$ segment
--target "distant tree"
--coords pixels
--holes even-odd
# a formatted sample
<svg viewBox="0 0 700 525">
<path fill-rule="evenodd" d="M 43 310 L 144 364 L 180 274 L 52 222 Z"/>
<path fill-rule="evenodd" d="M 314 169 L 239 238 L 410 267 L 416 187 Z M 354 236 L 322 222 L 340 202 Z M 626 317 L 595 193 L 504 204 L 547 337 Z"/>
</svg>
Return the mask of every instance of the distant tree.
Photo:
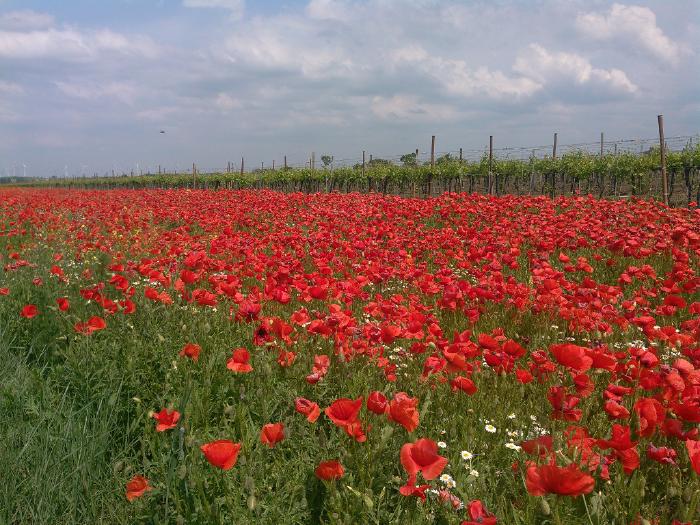
<svg viewBox="0 0 700 525">
<path fill-rule="evenodd" d="M 387 166 L 392 164 L 389 160 L 378 158 L 374 158 L 368 162 L 368 165 L 372 167 L 383 166 Z"/>
<path fill-rule="evenodd" d="M 405 166 L 415 166 L 417 163 L 416 154 L 417 153 L 413 152 L 412 153 L 408 153 L 401 156 L 400 158 L 400 162 Z"/>
<path fill-rule="evenodd" d="M 333 157 L 329 155 L 322 155 L 321 158 L 322 163 L 324 168 L 328 168 L 332 163 L 333 161 Z"/>
<path fill-rule="evenodd" d="M 436 164 L 440 165 L 444 164 L 448 164 L 455 160 L 450 153 L 447 153 L 437 158 L 436 163 Z"/>
</svg>

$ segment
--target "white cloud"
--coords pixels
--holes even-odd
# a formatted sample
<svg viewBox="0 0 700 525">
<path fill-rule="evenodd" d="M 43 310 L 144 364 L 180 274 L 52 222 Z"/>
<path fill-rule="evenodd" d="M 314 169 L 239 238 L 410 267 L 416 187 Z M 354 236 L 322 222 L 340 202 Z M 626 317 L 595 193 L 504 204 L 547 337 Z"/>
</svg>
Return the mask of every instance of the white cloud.
<svg viewBox="0 0 700 525">
<path fill-rule="evenodd" d="M 379 96 L 373 97 L 371 101 L 371 109 L 373 114 L 382 119 L 395 120 L 432 121 L 430 120 L 451 120 L 457 118 L 459 115 L 455 108 L 444 104 L 433 104 L 421 102 L 417 96 L 408 94 L 400 94 L 389 97 Z"/>
<path fill-rule="evenodd" d="M 676 64 L 680 61 L 683 50 L 682 46 L 670 39 L 657 24 L 655 13 L 650 8 L 634 5 L 625 5 L 615 3 L 607 13 L 599 13 L 591 12 L 577 14 L 576 25 L 579 31 L 592 38 L 599 40 L 607 40 L 615 38 L 626 40 L 635 45 L 639 46 L 658 58 Z"/>
<path fill-rule="evenodd" d="M 306 7 L 306 12 L 310 18 L 321 20 L 329 20 L 344 21 L 349 19 L 352 15 L 350 8 L 343 0 L 311 0 Z"/>
<path fill-rule="evenodd" d="M 24 93 L 24 89 L 18 84 L 10 82 L 7 82 L 0 80 L 0 94 L 13 95 L 18 95 Z"/>
<path fill-rule="evenodd" d="M 497 99 L 508 97 L 527 97 L 541 89 L 542 85 L 524 75 L 509 76 L 498 70 L 491 70 L 484 66 L 470 67 L 465 60 L 445 58 L 438 56 L 432 56 L 422 47 L 416 44 L 410 45 L 396 49 L 390 55 L 394 67 L 408 67 L 414 70 L 420 71 L 430 76 L 449 93 L 460 96 L 469 97 L 479 96 Z"/>
<path fill-rule="evenodd" d="M 217 107 L 225 112 L 242 107 L 241 101 L 237 99 L 226 93 L 219 93 L 215 99 L 215 103 L 216 107 Z"/>
<path fill-rule="evenodd" d="M 23 59 L 50 58 L 81 61 L 98 59 L 101 54 L 110 52 L 126 55 L 142 56 L 148 58 L 154 58 L 158 55 L 157 47 L 148 37 L 126 35 L 107 30 L 80 32 L 74 29 L 48 29 L 24 32 L 14 31 L 0 31 L 0 58 Z"/>
<path fill-rule="evenodd" d="M 61 92 L 70 97 L 86 100 L 95 100 L 103 98 L 110 98 L 115 99 L 130 105 L 134 103 L 139 91 L 135 85 L 124 82 L 111 82 L 104 84 L 77 82 L 68 82 L 58 81 L 54 83 Z"/>
<path fill-rule="evenodd" d="M 243 14 L 245 7 L 245 0 L 183 0 L 183 6 L 190 8 L 215 8 L 224 9 L 230 11 L 232 17 L 236 18 L 240 18 Z"/>
<path fill-rule="evenodd" d="M 52 26 L 54 19 L 50 14 L 38 12 L 30 10 L 21 10 L 0 14 L 0 29 L 18 30 L 39 29 L 46 28 Z"/>
<path fill-rule="evenodd" d="M 514 70 L 533 79 L 540 84 L 545 84 L 553 82 L 570 81 L 580 85 L 587 84 L 597 84 L 619 92 L 632 93 L 637 92 L 638 88 L 627 76 L 624 72 L 618 69 L 602 69 L 593 67 L 589 60 L 577 54 L 562 52 L 551 52 L 538 44 L 531 44 L 517 59 L 514 65 Z"/>
<path fill-rule="evenodd" d="M 360 68 L 351 57 L 343 40 L 331 40 L 320 45 L 316 38 L 312 24 L 297 18 L 280 18 L 275 21 L 255 20 L 238 31 L 224 43 L 225 56 L 231 61 L 250 65 L 264 70 L 277 71 L 297 71 L 306 77 L 315 79 L 347 76 L 359 72 Z"/>
</svg>

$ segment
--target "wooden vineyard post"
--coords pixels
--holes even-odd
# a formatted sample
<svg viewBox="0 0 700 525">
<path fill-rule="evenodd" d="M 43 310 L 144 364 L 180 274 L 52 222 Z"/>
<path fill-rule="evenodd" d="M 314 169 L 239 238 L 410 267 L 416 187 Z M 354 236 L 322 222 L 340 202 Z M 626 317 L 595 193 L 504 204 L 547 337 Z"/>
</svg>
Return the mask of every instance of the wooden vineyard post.
<svg viewBox="0 0 700 525">
<path fill-rule="evenodd" d="M 365 159 L 366 153 L 363 149 L 362 156 L 362 172 L 363 178 L 365 175 L 366 166 Z"/>
<path fill-rule="evenodd" d="M 412 197 L 415 198 L 416 196 L 416 182 L 415 178 L 413 178 L 412 183 Z M 418 161 L 419 155 L 419 150 L 417 147 L 415 150 L 415 164 L 416 168 L 417 168 L 419 164 L 419 159 Z"/>
<path fill-rule="evenodd" d="M 529 192 L 529 196 L 530 194 L 531 196 L 534 191 L 535 181 L 535 151 L 533 148 L 531 155 L 531 163 L 530 161 L 531 167 L 530 177 Z"/>
<path fill-rule="evenodd" d="M 284 159 L 284 166 L 285 170 L 286 170 L 288 166 L 287 165 L 287 157 L 285 154 Z"/>
<path fill-rule="evenodd" d="M 666 165 L 666 159 L 664 131 L 663 115 L 658 115 L 657 119 L 658 123 L 660 147 L 660 158 L 663 192 L 664 203 L 667 207 L 669 204 L 668 185 Z"/>
<path fill-rule="evenodd" d="M 194 162 L 192 166 L 193 182 L 193 189 L 197 188 L 196 187 L 196 166 Z"/>
<path fill-rule="evenodd" d="M 488 172 L 488 194 L 492 194 L 493 190 L 492 185 L 493 185 L 492 178 L 493 153 L 493 138 L 492 134 L 489 138 L 489 149 Z"/>
<path fill-rule="evenodd" d="M 244 159 L 243 156 L 241 160 L 240 175 L 243 176 L 244 172 Z"/>
<path fill-rule="evenodd" d="M 435 144 L 436 138 L 434 134 L 431 138 L 431 154 L 430 159 L 431 167 L 434 168 L 435 164 Z M 433 173 L 432 169 L 429 174 L 427 184 L 427 195 L 429 198 L 432 194 L 432 183 Z"/>
<path fill-rule="evenodd" d="M 600 157 L 602 158 L 604 155 L 604 134 L 602 131 L 600 134 Z"/>
<path fill-rule="evenodd" d="M 556 162 L 557 147 L 557 143 L 558 133 L 554 133 L 553 141 L 552 160 Z M 552 176 L 551 197 L 553 198 L 555 196 L 556 176 L 556 171 L 553 171 Z"/>
</svg>

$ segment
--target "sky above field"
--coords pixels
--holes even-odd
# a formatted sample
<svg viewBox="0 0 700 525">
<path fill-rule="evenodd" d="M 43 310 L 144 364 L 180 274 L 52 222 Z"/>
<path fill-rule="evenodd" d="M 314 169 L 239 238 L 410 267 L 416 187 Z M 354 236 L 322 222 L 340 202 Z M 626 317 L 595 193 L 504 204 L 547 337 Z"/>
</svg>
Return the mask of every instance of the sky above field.
<svg viewBox="0 0 700 525">
<path fill-rule="evenodd" d="M 667 136 L 700 133 L 700 3 L 696 0 L 650 1 L 625 4 L 600 1 L 561 1 L 313 0 L 309 1 L 233 0 L 122 0 L 24 1 L 0 0 L 0 175 L 69 175 L 178 168 L 182 171 L 196 162 L 201 171 L 219 170 L 245 156 L 247 166 L 280 164 L 285 154 L 290 164 L 303 164 L 312 151 L 342 159 L 360 159 L 363 149 L 377 157 L 392 157 L 417 149 L 429 151 L 431 135 L 436 135 L 438 152 L 483 148 L 493 134 L 496 146 L 536 146 L 550 143 L 556 130 L 561 144 L 597 141 L 602 130 L 608 139 L 649 138 L 657 135 L 656 114 L 665 114 Z"/>
</svg>

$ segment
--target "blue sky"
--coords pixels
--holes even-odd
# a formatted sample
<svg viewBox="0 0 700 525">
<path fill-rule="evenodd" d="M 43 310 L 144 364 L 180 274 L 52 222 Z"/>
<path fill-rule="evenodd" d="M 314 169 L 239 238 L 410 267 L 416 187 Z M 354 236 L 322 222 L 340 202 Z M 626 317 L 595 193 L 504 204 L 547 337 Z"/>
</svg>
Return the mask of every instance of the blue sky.
<svg viewBox="0 0 700 525">
<path fill-rule="evenodd" d="M 556 130 L 561 144 L 595 141 L 603 130 L 608 138 L 654 137 L 657 113 L 665 114 L 667 135 L 694 135 L 700 131 L 700 2 L 694 0 L 615 2 L 599 1 L 288 0 L 283 2 L 240 0 L 134 0 L 24 1 L 0 0 L 0 174 L 55 175 L 134 170 L 185 169 L 195 161 L 202 171 L 220 169 L 244 156 L 247 166 L 269 165 L 287 155 L 290 163 L 303 163 L 312 151 L 341 158 L 359 158 L 363 149 L 377 156 L 395 156 L 418 148 L 427 151 L 432 133 L 438 136 L 438 151 L 482 148 L 493 134 L 498 147 L 548 144 Z"/>
</svg>

